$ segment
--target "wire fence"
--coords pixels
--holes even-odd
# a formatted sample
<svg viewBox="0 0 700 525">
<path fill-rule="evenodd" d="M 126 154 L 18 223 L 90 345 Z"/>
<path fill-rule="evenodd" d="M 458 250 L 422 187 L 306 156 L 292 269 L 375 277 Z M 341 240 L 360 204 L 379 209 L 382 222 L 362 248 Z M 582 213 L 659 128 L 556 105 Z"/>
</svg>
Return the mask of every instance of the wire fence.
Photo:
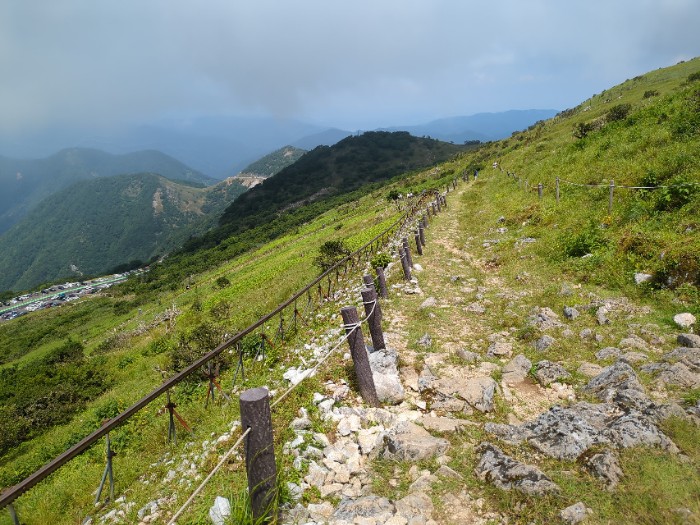
<svg viewBox="0 0 700 525">
<path fill-rule="evenodd" d="M 608 190 L 608 205 L 607 209 L 608 215 L 612 215 L 615 190 L 621 189 L 628 190 L 641 190 L 648 191 L 666 189 L 677 189 L 700 186 L 700 182 L 690 181 L 677 184 L 667 185 L 644 186 L 618 185 L 613 179 L 606 183 L 579 183 L 563 179 L 559 177 L 555 177 L 554 184 L 554 193 L 556 202 L 559 203 L 561 195 L 561 185 L 584 188 L 599 188 Z M 537 192 L 539 199 L 544 199 L 544 190 L 551 187 L 551 182 L 546 184 L 541 182 L 536 185 L 531 185 L 527 179 L 522 179 L 522 185 L 525 192 Z M 521 177 L 515 173 L 505 170 L 507 175 L 520 185 Z M 505 171 L 500 165 L 496 167 L 502 172 Z"/>
<path fill-rule="evenodd" d="M 208 387 L 207 402 L 218 391 L 224 396 L 223 390 L 217 380 L 217 375 L 211 364 L 216 357 L 231 348 L 238 350 L 238 358 L 233 380 L 234 384 L 239 376 L 243 378 L 245 373 L 244 354 L 241 343 L 246 337 L 257 333 L 259 345 L 253 358 L 257 359 L 261 352 L 264 358 L 266 346 L 272 346 L 273 340 L 268 336 L 269 322 L 279 316 L 279 321 L 274 340 L 284 340 L 286 334 L 297 329 L 298 323 L 314 312 L 314 302 L 322 303 L 333 299 L 333 284 L 338 288 L 340 280 L 383 246 L 390 245 L 393 238 L 399 238 L 423 210 L 423 205 L 435 196 L 438 206 L 446 200 L 438 193 L 426 193 L 416 197 L 402 216 L 385 230 L 324 272 L 278 307 L 204 355 L 200 357 L 112 419 L 105 422 L 96 430 L 21 481 L 0 493 L 0 509 L 7 507 L 13 523 L 19 524 L 13 502 L 66 464 L 92 447 L 104 436 L 107 440 L 107 465 L 97 495 L 98 502 L 107 477 L 109 477 L 111 498 L 113 500 L 112 458 L 115 454 L 110 450 L 109 433 L 126 422 L 137 413 L 165 394 L 167 401 L 165 407 L 169 413 L 168 441 L 176 439 L 175 424 L 176 419 L 189 431 L 189 426 L 175 410 L 175 404 L 170 400 L 173 387 L 207 366 Z M 306 371 L 302 380 L 312 375 L 373 313 L 377 303 L 370 313 L 344 336 L 314 367 Z M 181 509 L 171 522 L 187 507 L 226 460 L 243 441 L 248 433 L 247 429 Z M 274 408 L 298 386 L 298 382 L 276 399 L 272 406 Z M 298 304 L 301 299 L 305 304 L 300 311 Z"/>
<path fill-rule="evenodd" d="M 300 378 L 295 382 L 284 392 L 280 395 L 276 397 L 274 402 L 269 405 L 272 411 L 308 378 L 313 376 L 318 370 L 350 337 L 354 331 L 359 329 L 361 325 L 369 320 L 377 308 L 377 299 L 374 299 L 370 313 L 358 322 L 351 325 L 344 325 L 346 329 L 346 334 L 342 336 L 334 346 L 312 367 L 306 370 Z M 188 499 L 173 516 L 168 523 L 168 525 L 173 525 L 192 503 L 196 497 L 204 488 L 218 470 L 223 466 L 230 456 L 243 442 L 245 437 L 251 432 L 252 428 L 247 428 L 231 448 L 227 451 L 219 462 L 196 489 Z"/>
</svg>

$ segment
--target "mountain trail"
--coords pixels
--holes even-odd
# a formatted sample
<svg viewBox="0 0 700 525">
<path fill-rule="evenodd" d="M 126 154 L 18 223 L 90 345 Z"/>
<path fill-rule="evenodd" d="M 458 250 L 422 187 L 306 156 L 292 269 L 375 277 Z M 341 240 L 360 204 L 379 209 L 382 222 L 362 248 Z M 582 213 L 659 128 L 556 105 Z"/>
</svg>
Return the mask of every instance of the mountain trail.
<svg viewBox="0 0 700 525">
<path fill-rule="evenodd" d="M 287 524 L 374 525 L 424 525 L 476 523 L 509 523 L 514 509 L 496 506 L 487 484 L 508 492 L 516 491 L 534 498 L 544 494 L 560 494 L 561 488 L 538 465 L 550 465 L 545 458 L 574 459 L 592 455 L 591 447 L 608 455 L 590 468 L 594 476 L 613 487 L 621 476 L 616 449 L 632 446 L 659 446 L 674 453 L 675 445 L 656 425 L 670 415 L 697 418 L 661 394 L 654 400 L 638 382 L 635 371 L 621 360 L 608 367 L 582 360 L 581 356 L 551 353 L 546 347 L 557 348 L 559 339 L 571 339 L 570 346 L 589 347 L 601 331 L 592 316 L 578 338 L 562 317 L 546 306 L 533 306 L 537 277 L 520 273 L 513 275 L 472 248 L 480 243 L 467 237 L 463 225 L 468 216 L 462 195 L 472 187 L 463 184 L 447 195 L 449 206 L 429 222 L 423 256 L 413 255 L 413 282 L 398 281 L 400 269 L 396 263 L 387 270 L 392 282 L 389 299 L 382 303 L 387 351 L 372 362 L 376 382 L 393 371 L 400 381 L 390 382 L 382 409 L 366 408 L 357 397 L 335 395 L 343 384 L 327 385 L 330 403 L 318 402 L 322 419 L 337 423 L 335 435 L 325 444 L 323 437 L 301 433 L 312 445 L 299 453 L 300 465 L 308 462 L 308 473 L 291 491 L 300 494 L 315 488 L 320 499 L 306 505 L 299 503 L 284 517 Z M 580 502 L 569 507 L 562 499 L 560 517 L 568 524 L 596 512 Z M 524 500 L 514 513 L 526 515 L 531 504 Z M 635 380 L 630 386 L 613 369 L 620 364 L 622 373 Z M 511 447 L 528 442 L 535 453 Z M 572 373 L 586 386 L 576 389 Z M 516 458 L 502 453 L 500 446 L 516 453 Z M 599 380 L 603 387 L 597 391 L 590 385 Z M 484 224 L 483 236 L 491 235 L 491 228 Z M 697 381 L 699 369 L 696 362 L 692 373 Z M 596 402 L 579 402 L 581 396 Z M 697 360 L 700 349 L 690 352 Z"/>
<path fill-rule="evenodd" d="M 422 257 L 413 252 L 413 279 L 405 282 L 397 256 L 386 270 L 390 286 L 389 297 L 381 302 L 386 349 L 368 354 L 381 407 L 367 407 L 347 379 L 331 376 L 290 424 L 295 436 L 278 453 L 291 457 L 295 474 L 287 477 L 287 488 L 295 503 L 284 507 L 281 522 L 287 525 L 438 525 L 532 523 L 559 518 L 564 523 L 595 522 L 599 494 L 613 493 L 625 479 L 624 450 L 636 447 L 658 449 L 668 460 L 690 465 L 694 462 L 661 428 L 669 416 L 690 421 L 698 428 L 700 404 L 685 409 L 677 400 L 679 388 L 700 388 L 700 337 L 676 333 L 649 322 L 652 309 L 622 297 L 602 299 L 601 294 L 540 272 L 526 249 L 530 244 L 519 239 L 501 257 L 515 262 L 507 265 L 493 253 L 497 225 L 475 223 L 465 193 L 475 190 L 469 183 L 448 194 L 448 207 L 430 221 Z M 161 484 L 184 483 L 188 488 L 199 477 L 197 464 L 204 464 L 222 439 L 231 440 L 234 429 L 201 445 L 204 452 L 162 461 L 181 466 L 170 470 Z M 306 368 L 317 362 L 340 331 L 333 327 L 306 346 Z M 138 511 L 140 524 L 158 522 L 175 502 L 161 497 Z M 690 504 L 679 508 L 690 524 L 699 510 Z M 353 286 L 336 291 L 345 300 L 355 301 Z M 342 367 L 351 371 L 353 361 L 347 352 L 342 358 Z M 159 483 L 153 475 L 142 483 Z"/>
</svg>

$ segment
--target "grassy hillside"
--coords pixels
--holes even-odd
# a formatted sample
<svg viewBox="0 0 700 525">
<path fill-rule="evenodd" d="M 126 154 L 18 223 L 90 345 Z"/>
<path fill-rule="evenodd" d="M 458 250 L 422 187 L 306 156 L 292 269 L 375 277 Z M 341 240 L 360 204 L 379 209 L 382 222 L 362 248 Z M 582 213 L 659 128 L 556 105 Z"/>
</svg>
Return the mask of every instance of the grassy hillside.
<svg viewBox="0 0 700 525">
<path fill-rule="evenodd" d="M 509 358 L 488 357 L 487 350 L 501 336 L 533 362 L 544 358 L 561 364 L 571 376 L 562 382 L 564 393 L 573 392 L 577 400 L 596 401 L 582 389 L 588 380 L 579 366 L 597 362 L 598 351 L 633 335 L 645 338 L 647 359 L 634 364 L 646 392 L 658 403 L 675 402 L 684 410 L 698 401 L 698 390 L 660 384 L 639 364 L 656 361 L 676 346 L 673 315 L 684 310 L 700 317 L 699 264 L 700 170 L 700 63 L 698 59 L 633 79 L 506 140 L 485 145 L 437 167 L 366 185 L 348 193 L 292 208 L 256 228 L 211 240 L 209 249 L 176 254 L 144 276 L 114 289 L 111 296 L 34 314 L 0 326 L 4 377 L 23 377 L 32 368 L 43 374 L 52 362 L 68 377 L 101 377 L 108 390 L 100 391 L 86 380 L 86 397 L 73 396 L 74 412 L 32 434 L 21 424 L 40 413 L 3 394 L 0 433 L 23 441 L 0 457 L 0 485 L 13 484 L 130 404 L 175 370 L 181 356 L 199 355 L 265 313 L 319 273 L 312 261 L 323 242 L 341 240 L 355 248 L 391 223 L 399 213 L 389 194 L 445 187 L 454 177 L 480 169 L 480 176 L 454 195 L 446 212 L 431 221 L 422 273 L 415 273 L 423 293 L 405 291 L 398 271 L 390 272 L 391 299 L 382 305 L 391 343 L 398 347 L 405 388 L 422 374 L 430 381 L 452 370 L 452 378 L 466 378 L 478 369 L 500 383 Z M 485 521 L 552 523 L 561 509 L 580 500 L 594 509 L 590 523 L 681 523 L 684 515 L 697 517 L 698 430 L 691 420 L 670 418 L 660 426 L 683 453 L 673 455 L 657 447 L 634 447 L 618 450 L 624 477 L 616 491 L 608 491 L 577 461 L 552 460 L 525 442 L 514 445 L 498 442 L 509 456 L 537 465 L 562 488 L 559 493 L 537 498 L 499 489 L 474 476 L 479 442 L 497 439 L 486 431 L 485 423 L 512 424 L 531 419 L 553 404 L 568 405 L 572 401 L 532 382 L 536 368 L 529 369 L 525 392 L 498 390 L 493 412 L 456 415 L 468 419 L 460 432 L 438 434 L 448 439 L 451 449 L 441 460 L 458 474 L 439 475 L 435 458 L 417 462 L 367 458 L 368 491 L 395 500 L 403 497 L 424 468 L 435 475 L 429 500 L 439 523 Z M 134 505 L 125 509 L 125 522 L 135 522 L 137 510 L 157 498 L 172 513 L 194 489 L 176 469 L 184 465 L 200 476 L 209 472 L 237 434 L 238 407 L 235 401 L 205 410 L 206 382 L 191 381 L 172 390 L 179 411 L 194 428 L 192 436 L 180 430 L 178 445 L 166 445 L 167 419 L 154 404 L 112 434 L 118 468 L 117 492 Z M 94 513 L 93 493 L 105 466 L 102 446 L 92 448 L 16 502 L 23 521 L 30 523 L 75 523 Z M 339 333 L 338 307 L 357 303 L 357 289 L 362 268 L 344 285 L 338 301 L 321 301 L 284 343 L 276 342 L 265 359 L 251 362 L 244 388 L 266 385 L 279 393 L 286 384 L 280 377 L 291 366 L 307 367 L 318 358 L 313 352 Z M 336 424 L 323 419 L 312 395 L 345 381 L 352 394 L 335 405 L 357 407 L 351 367 L 340 353 L 281 405 L 274 418 L 277 450 L 297 436 L 288 426 L 302 405 L 308 409 L 312 430 L 338 439 Z M 186 515 L 193 524 L 204 520 L 215 495 L 237 498 L 246 491 L 241 460 L 233 456 Z M 544 351 L 533 346 L 541 334 L 531 321 L 533 310 L 545 307 L 558 311 L 573 304 L 583 312 L 577 319 L 554 329 L 555 343 Z M 308 463 L 294 464 L 293 454 L 278 454 L 283 481 L 300 482 Z M 429 416 L 433 399 L 411 387 L 410 409 Z M 231 393 L 236 354 L 225 354 L 220 385 Z M 339 497 L 307 489 L 300 502 L 337 504 Z M 300 192 L 281 196 L 277 210 L 309 198 Z M 262 211 L 252 202 L 231 212 L 247 219 Z M 597 321 L 598 306 L 610 303 L 609 323 Z M 465 362 L 459 351 L 466 349 L 479 355 L 476 363 Z M 394 170 L 401 155 L 380 154 Z M 652 280 L 636 285 L 634 273 L 651 274 Z M 612 211 L 608 212 L 610 180 L 615 180 Z M 434 338 L 427 348 L 417 342 L 427 332 Z M 69 337 L 83 345 L 83 361 L 79 357 Z M 369 156 L 357 159 L 360 172 L 371 163 Z M 555 178 L 560 178 L 560 201 L 555 198 Z M 278 318 L 264 328 L 273 335 Z M 652 186 L 656 189 L 634 190 L 623 186 Z M 433 306 L 423 306 L 428 295 L 434 298 Z M 36 408 L 44 407 L 44 390 Z M 363 430 L 378 430 L 376 421 Z M 543 183 L 542 200 L 535 188 Z"/>
<path fill-rule="evenodd" d="M 0 237 L 0 267 L 4 268 L 0 280 L 0 289 L 28 289 L 41 283 L 67 277 L 105 273 L 117 265 L 137 260 L 144 262 L 167 253 L 178 246 L 190 235 L 202 232 L 215 221 L 222 209 L 246 189 L 234 182 L 222 183 L 214 187 L 200 188 L 176 183 L 155 174 L 137 174 L 97 178 L 77 183 L 47 198 L 38 205 L 18 224 Z"/>
<path fill-rule="evenodd" d="M 267 178 L 276 174 L 283 169 L 294 163 L 303 155 L 308 151 L 291 146 L 286 146 L 273 152 L 250 164 L 239 173 L 236 177 L 246 177 L 251 176 Z"/>
<path fill-rule="evenodd" d="M 187 351 L 204 352 L 224 337 L 249 324 L 284 300 L 320 271 L 312 262 L 320 246 L 328 240 L 341 240 L 351 249 L 358 247 L 392 223 L 400 212 L 394 203 L 386 198 L 388 189 L 378 189 L 356 201 L 339 205 L 282 237 L 205 271 L 189 274 L 175 286 L 155 289 L 135 282 L 109 290 L 111 297 L 75 303 L 64 309 L 38 312 L 0 326 L 0 339 L 8 357 L 3 368 L 3 377 L 24 377 L 32 370 L 41 375 L 46 363 L 62 359 L 68 372 L 79 373 L 86 366 L 97 366 L 93 374 L 104 374 L 102 384 L 110 386 L 106 392 L 86 391 L 91 400 L 74 398 L 58 419 L 41 421 L 54 425 L 51 430 L 26 434 L 26 424 L 34 412 L 32 403 L 42 403 L 42 398 L 27 397 L 23 405 L 4 395 L 0 395 L 5 412 L 3 436 L 26 436 L 32 438 L 19 447 L 15 446 L 0 459 L 0 484 L 5 486 L 16 481 L 96 427 L 103 418 L 115 414 L 161 381 L 160 368 L 172 373 L 175 356 Z M 64 502 L 53 510 L 43 504 L 29 503 L 36 508 L 28 520 L 48 520 L 59 524 L 69 515 L 80 514 L 91 484 L 92 472 L 98 465 L 100 452 L 96 450 L 64 469 L 58 478 L 32 494 L 52 500 L 44 488 Z M 132 466 L 121 465 L 120 483 L 131 483 L 139 474 L 140 464 L 157 460 L 163 435 L 159 432 L 163 418 L 149 411 L 112 437 Z M 194 427 L 198 436 L 221 429 L 222 419 L 209 420 L 202 408 L 201 388 L 195 383 L 187 383 L 177 390 L 179 410 Z M 295 359 L 291 350 L 294 338 L 283 344 L 276 342 L 266 361 L 247 371 L 247 386 L 265 381 L 267 372 Z M 423 173 L 411 181 L 402 181 L 397 188 L 404 192 L 405 183 L 416 189 L 443 185 L 442 170 L 432 173 Z M 87 361 L 73 361 L 70 352 L 62 350 L 70 337 L 81 342 Z M 338 314 L 327 309 L 323 316 L 307 322 L 297 335 L 302 337 L 317 324 Z M 61 487 L 64 479 L 71 479 L 73 496 L 68 496 Z M 70 409 L 78 413 L 70 420 Z M 273 338 L 275 325 L 268 328 Z"/>
<path fill-rule="evenodd" d="M 430 166 L 453 156 L 460 151 L 460 147 L 429 139 L 415 138 L 404 132 L 369 132 L 356 137 L 349 137 L 330 147 L 318 147 L 305 155 L 298 161 L 236 200 L 224 213 L 220 222 L 227 234 L 245 230 L 271 220 L 284 211 L 308 204 L 328 196 L 351 192 L 368 183 L 386 180 L 401 173 Z"/>
<path fill-rule="evenodd" d="M 139 173 L 157 173 L 168 179 L 186 181 L 207 186 L 215 181 L 170 157 L 157 151 L 142 151 L 120 155 L 113 155 L 95 149 L 75 148 L 61 151 L 49 157 L 40 159 L 16 159 L 0 156 L 0 234 L 16 223 L 31 209 L 48 196 L 79 181 L 122 174 Z"/>
<path fill-rule="evenodd" d="M 562 268 L 594 282 L 624 286 L 633 282 L 634 272 L 654 275 L 651 286 L 677 288 L 700 283 L 700 59 L 695 59 L 670 68 L 650 72 L 592 97 L 575 108 L 563 112 L 555 118 L 505 140 L 485 147 L 472 162 L 489 167 L 492 161 L 500 161 L 502 184 L 500 192 L 492 196 L 495 215 L 504 202 L 516 199 L 520 207 L 507 221 L 506 226 L 531 225 L 553 259 L 560 261 Z M 608 213 L 610 185 L 614 181 L 612 213 Z M 556 203 L 556 177 L 560 179 L 560 203 Z M 543 200 L 537 198 L 537 183 L 543 183 Z M 634 189 L 630 187 L 649 187 L 654 189 Z"/>
</svg>

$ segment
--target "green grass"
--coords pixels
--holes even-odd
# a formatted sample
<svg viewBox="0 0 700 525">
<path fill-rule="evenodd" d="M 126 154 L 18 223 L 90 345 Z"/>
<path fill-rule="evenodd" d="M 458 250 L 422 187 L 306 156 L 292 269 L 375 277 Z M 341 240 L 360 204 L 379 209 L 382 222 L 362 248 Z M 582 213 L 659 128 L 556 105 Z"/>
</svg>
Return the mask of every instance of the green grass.
<svg viewBox="0 0 700 525">
<path fill-rule="evenodd" d="M 682 310 L 700 315 L 698 284 L 694 279 L 700 244 L 700 193 L 677 197 L 618 189 L 612 215 L 607 214 L 607 188 L 562 187 L 560 203 L 555 202 L 552 187 L 555 176 L 581 184 L 635 184 L 652 178 L 660 183 L 700 182 L 700 134 L 693 132 L 692 96 L 697 86 L 684 80 L 700 66 L 697 59 L 667 70 L 659 70 L 597 95 L 571 112 L 500 142 L 491 143 L 433 171 L 415 174 L 365 194 L 358 202 L 346 202 L 252 250 L 241 253 L 233 238 L 207 254 L 183 259 L 182 266 L 111 290 L 108 296 L 55 311 L 37 313 L 0 327 L 0 340 L 27 338 L 5 346 L 4 367 L 41 359 L 71 334 L 86 347 L 86 356 L 104 359 L 115 384 L 68 424 L 57 426 L 0 458 L 0 479 L 4 485 L 17 481 L 97 427 L 101 413 L 124 409 L 163 380 L 157 369 L 168 369 L 170 351 L 184 341 L 191 344 L 195 327 L 209 326 L 213 333 L 234 333 L 276 306 L 319 273 L 312 263 L 319 246 L 328 240 L 341 239 L 356 248 L 390 223 L 399 212 L 385 197 L 392 188 L 402 192 L 439 187 L 473 166 L 488 166 L 494 161 L 520 177 L 519 183 L 499 170 L 483 169 L 480 178 L 450 200 L 450 211 L 431 222 L 425 256 L 415 259 L 431 270 L 417 275 L 422 289 L 450 307 L 418 311 L 423 298 L 391 292 L 386 308 L 406 317 L 400 332 L 419 369 L 434 354 L 459 348 L 485 353 L 490 333 L 506 331 L 517 352 L 534 361 L 558 360 L 572 373 L 604 346 L 613 346 L 628 333 L 630 323 L 658 325 L 660 334 L 673 333 L 672 315 Z M 674 523 L 676 506 L 698 511 L 697 428 L 688 423 L 670 421 L 664 428 L 690 461 L 652 449 L 623 450 L 620 461 L 627 476 L 616 492 L 608 493 L 577 464 L 538 459 L 538 465 L 562 487 L 562 495 L 533 499 L 485 486 L 474 478 L 474 446 L 487 437 L 480 428 L 469 427 L 452 439 L 451 467 L 463 474 L 468 491 L 515 523 L 556 521 L 558 511 L 580 499 L 597 511 L 590 523 L 631 522 Z M 136 503 L 132 513 L 156 496 L 175 495 L 171 508 L 184 501 L 188 490 L 160 484 L 170 467 L 162 460 L 188 454 L 188 442 L 198 443 L 229 430 L 238 417 L 236 401 L 204 410 L 205 384 L 188 382 L 173 389 L 179 411 L 196 429 L 191 437 L 180 431 L 178 445 L 166 445 L 167 416 L 158 413 L 160 400 L 115 431 L 117 491 Z M 92 511 L 92 495 L 104 467 L 102 446 L 97 445 L 16 502 L 22 520 L 31 523 L 74 523 Z M 575 337 L 561 338 L 545 352 L 536 352 L 531 343 L 541 334 L 526 321 L 532 308 L 547 306 L 559 313 L 563 307 L 625 297 L 636 310 L 611 313 L 613 323 L 595 328 L 603 341 L 581 341 L 579 330 L 592 326 L 595 310 L 582 307 L 579 319 L 565 322 Z M 327 303 L 314 309 L 314 318 L 272 351 L 267 361 L 252 364 L 241 388 L 276 384 L 285 368 L 301 364 L 299 349 L 310 339 L 338 325 L 337 304 Z M 283 403 L 274 421 L 278 446 L 291 436 L 287 424 L 326 380 L 348 374 L 346 364 L 332 359 L 325 368 Z M 235 460 L 217 476 L 184 519 L 200 523 L 216 493 L 238 495 L 246 487 L 239 460 Z M 580 140 L 572 137 L 573 126 L 604 117 L 614 105 L 630 103 L 627 119 L 611 122 Z M 379 462 L 374 466 L 381 480 L 398 479 L 398 484 L 377 486 L 394 498 L 406 491 L 407 465 Z M 479 421 L 505 422 L 512 408 L 500 400 L 494 413 L 474 417 Z M 507 453 L 528 462 L 534 461 L 530 447 L 503 447 Z M 544 199 L 523 190 L 523 181 L 546 183 Z M 635 286 L 634 271 L 653 273 L 657 280 L 650 286 Z M 180 312 L 175 320 L 155 323 L 158 316 L 173 306 Z M 431 349 L 418 348 L 415 341 L 426 332 L 434 338 Z M 476 300 L 487 306 L 483 314 L 468 312 L 465 307 Z M 233 368 L 223 372 L 221 383 L 231 385 Z M 271 338 L 277 329 L 278 318 L 264 328 Z M 455 486 L 443 481 L 434 499 Z M 696 391 L 670 393 L 696 401 Z M 570 383 L 580 387 L 587 379 L 575 374 Z M 668 338 L 661 348 L 669 351 L 675 342 Z M 138 479 L 147 471 L 151 479 L 147 485 Z M 500 239 L 499 243 L 483 246 L 486 239 Z M 286 457 L 280 469 L 292 471 Z M 213 466 L 215 453 L 201 468 Z M 580 251 L 590 251 L 592 257 L 580 258 Z M 0 525 L 8 522 L 6 514 L 0 514 Z M 224 276 L 231 285 L 216 284 Z M 659 95 L 643 97 L 651 89 Z"/>
<path fill-rule="evenodd" d="M 343 238 L 353 248 L 361 245 L 393 222 L 399 211 L 385 199 L 383 190 L 366 195 L 359 203 L 339 206 L 291 233 L 200 274 L 193 275 L 174 290 L 161 290 L 135 296 L 130 285 L 111 289 L 108 297 L 97 299 L 91 316 L 89 300 L 76 304 L 74 309 L 80 313 L 76 321 L 70 308 L 22 318 L 22 323 L 41 334 L 47 318 L 69 334 L 79 333 L 89 359 L 105 359 L 114 384 L 68 424 L 57 426 L 16 448 L 0 459 L 0 479 L 4 486 L 15 483 L 99 426 L 103 414 L 121 411 L 162 381 L 158 369 L 168 369 L 170 350 L 191 333 L 193 327 L 207 324 L 220 333 L 234 333 L 275 307 L 319 273 L 311 263 L 318 247 L 328 239 Z M 179 445 L 166 445 L 167 415 L 159 414 L 160 400 L 131 418 L 129 422 L 112 433 L 113 448 L 120 454 L 115 459 L 117 490 L 136 504 L 133 513 L 148 501 L 172 491 L 158 483 L 169 471 L 162 461 L 164 451 L 170 450 L 173 457 L 186 452 L 187 442 L 200 443 L 212 434 L 219 435 L 239 418 L 236 401 L 205 410 L 203 406 L 206 393 L 206 385 L 186 382 L 173 389 L 173 399 L 178 405 L 178 411 L 196 431 L 191 437 L 178 428 Z M 91 512 L 93 494 L 104 468 L 103 446 L 98 444 L 15 502 L 22 520 L 28 523 L 72 523 Z M 340 306 L 330 303 L 315 306 L 308 324 L 298 323 L 297 333 L 290 333 L 291 323 L 289 312 L 285 319 L 288 336 L 283 344 L 277 340 L 264 362 L 246 364 L 246 382 L 236 390 L 277 383 L 286 367 L 302 365 L 296 351 L 315 334 L 326 330 Z M 277 446 L 290 438 L 287 426 L 299 406 L 310 405 L 311 393 L 324 390 L 314 378 L 283 402 L 275 419 Z M 216 491 L 223 488 L 241 490 L 245 484 L 239 463 L 217 479 L 187 515 L 204 516 Z M 47 334 L 26 345 L 20 362 L 33 363 L 59 343 Z M 180 312 L 175 320 L 156 323 L 157 316 L 173 306 Z M 128 487 L 139 486 L 146 465 L 155 465 L 148 469 L 151 483 L 146 490 L 142 484 L 136 493 Z M 221 375 L 221 385 L 231 385 L 233 367 Z M 278 322 L 276 318 L 263 330 L 273 339 Z M 223 287 L 216 280 L 225 275 L 231 284 Z M 187 491 L 178 491 L 176 502 L 183 502 Z M 305 300 L 298 309 L 307 314 Z M 359 279 L 358 275 L 349 271 L 348 278 Z M 62 316 L 74 325 L 61 324 Z M 0 524 L 7 517 L 0 513 Z"/>
</svg>

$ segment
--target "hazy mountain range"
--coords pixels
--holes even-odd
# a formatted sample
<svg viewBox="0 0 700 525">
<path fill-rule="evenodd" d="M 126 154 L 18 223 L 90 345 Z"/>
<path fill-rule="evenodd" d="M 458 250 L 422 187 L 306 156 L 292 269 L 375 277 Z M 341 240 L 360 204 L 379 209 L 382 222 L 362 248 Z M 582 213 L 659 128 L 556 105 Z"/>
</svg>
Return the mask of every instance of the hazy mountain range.
<svg viewBox="0 0 700 525">
<path fill-rule="evenodd" d="M 425 124 L 410 126 L 395 126 L 386 129 L 390 131 L 406 131 L 416 136 L 427 136 L 449 142 L 462 143 L 468 140 L 479 140 L 483 142 L 502 139 L 508 137 L 515 131 L 523 130 L 538 121 L 548 119 L 557 114 L 558 110 L 548 109 L 534 109 L 532 110 L 514 110 L 497 113 L 481 113 L 468 116 L 460 116 L 435 120 Z"/>
<path fill-rule="evenodd" d="M 115 155 L 92 149 L 73 148 L 63 150 L 48 157 L 39 159 L 17 159 L 0 157 L 0 234 L 16 223 L 45 198 L 79 181 L 122 174 L 147 172 L 156 173 L 168 179 L 203 185 L 211 185 L 217 181 L 158 151 L 141 151 L 120 155 Z"/>
<path fill-rule="evenodd" d="M 265 175 L 264 182 L 249 190 L 235 176 L 208 187 L 199 182 L 173 181 L 154 173 L 136 173 L 80 180 L 52 194 L 33 207 L 22 220 L 0 236 L 0 289 L 27 289 L 48 281 L 104 273 L 121 264 L 148 260 L 166 254 L 188 242 L 189 249 L 204 245 L 215 244 L 230 236 L 260 226 L 272 236 L 276 230 L 275 223 L 288 211 L 348 194 L 371 182 L 381 181 L 409 170 L 426 167 L 453 156 L 465 148 L 432 139 L 416 138 L 405 132 L 371 132 L 358 136 L 348 137 L 333 146 L 320 147 L 300 156 L 294 164 L 289 158 L 304 153 L 290 147 L 268 156 L 252 168 Z M 323 204 L 304 209 L 306 215 L 295 218 L 302 222 L 326 209 Z M 71 150 L 70 155 L 77 165 L 84 165 L 81 154 L 91 157 L 92 150 Z M 238 202 L 240 195 L 247 197 Z"/>
<path fill-rule="evenodd" d="M 291 119 L 274 118 L 217 116 L 188 119 L 167 119 L 147 125 L 129 126 L 108 130 L 51 129 L 12 141 L 4 141 L 0 146 L 0 155 L 18 158 L 37 158 L 49 156 L 62 149 L 76 147 L 97 149 L 114 154 L 122 154 L 143 150 L 157 150 L 174 158 L 196 170 L 213 178 L 222 179 L 236 174 L 253 161 L 288 144 L 308 151 L 320 145 L 331 145 L 356 132 L 306 123 Z M 524 129 L 538 120 L 549 118 L 556 114 L 557 110 L 513 110 L 500 113 L 489 113 L 441 119 L 420 125 L 401 125 L 384 128 L 389 131 L 407 131 L 416 136 L 426 136 L 460 143 L 466 140 L 496 140 L 510 136 L 512 132 Z"/>
<path fill-rule="evenodd" d="M 6 151 L 27 155 L 64 143 L 90 147 L 72 147 L 39 159 L 0 157 L 0 288 L 20 289 L 68 275 L 102 273 L 116 265 L 136 259 L 144 261 L 175 249 L 193 235 L 201 235 L 220 220 L 223 227 L 200 240 L 204 244 L 276 219 L 285 211 L 319 199 L 348 193 L 368 182 L 383 180 L 408 170 L 427 166 L 454 153 L 463 142 L 496 140 L 555 114 L 555 110 L 529 110 L 442 119 L 419 126 L 398 126 L 391 129 L 404 133 L 380 131 L 361 134 L 289 120 L 220 117 L 166 122 L 99 135 L 79 136 L 70 131 L 33 142 L 31 147 L 2 144 Z M 246 182 L 241 178 L 228 178 L 217 185 L 217 179 L 237 174 L 248 169 L 258 180 Z M 245 197 L 232 204 L 246 189 L 280 172 L 251 190 Z"/>
</svg>

